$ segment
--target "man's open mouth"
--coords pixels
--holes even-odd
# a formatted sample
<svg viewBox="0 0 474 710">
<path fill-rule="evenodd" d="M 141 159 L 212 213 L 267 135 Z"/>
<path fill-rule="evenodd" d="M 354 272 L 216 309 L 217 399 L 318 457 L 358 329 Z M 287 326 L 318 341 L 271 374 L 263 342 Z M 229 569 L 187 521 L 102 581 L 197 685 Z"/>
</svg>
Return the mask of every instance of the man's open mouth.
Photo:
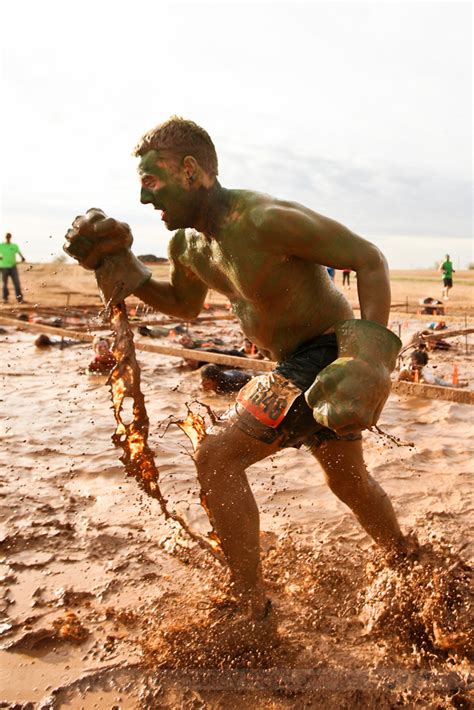
<svg viewBox="0 0 474 710">
<path fill-rule="evenodd" d="M 154 208 L 156 210 L 161 212 L 161 218 L 164 222 L 166 218 L 166 210 L 164 209 L 160 206 L 155 205 Z"/>
</svg>

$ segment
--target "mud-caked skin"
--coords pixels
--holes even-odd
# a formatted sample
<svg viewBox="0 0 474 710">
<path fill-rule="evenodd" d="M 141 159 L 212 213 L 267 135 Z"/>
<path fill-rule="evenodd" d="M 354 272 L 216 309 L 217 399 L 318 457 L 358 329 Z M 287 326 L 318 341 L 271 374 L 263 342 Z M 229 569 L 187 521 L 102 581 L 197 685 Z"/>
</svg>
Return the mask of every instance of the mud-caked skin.
<svg viewBox="0 0 474 710">
<path fill-rule="evenodd" d="M 255 192 L 222 188 L 217 179 L 217 158 L 212 171 L 191 147 L 183 152 L 181 138 L 174 148 L 168 137 L 177 135 L 182 127 L 203 133 L 195 124 L 174 118 L 149 133 L 165 147 L 149 147 L 147 133 L 142 140 L 138 170 L 141 182 L 141 201 L 162 212 L 162 220 L 169 230 L 176 230 L 169 243 L 170 275 L 168 283 L 151 279 L 135 290 L 135 295 L 161 312 L 186 319 L 198 316 L 210 287 L 228 298 L 246 336 L 267 356 L 277 361 L 289 356 L 302 344 L 324 333 L 336 332 L 340 358 L 320 372 L 306 396 L 318 422 L 345 436 L 375 424 L 388 394 L 397 345 L 386 328 L 391 300 L 387 264 L 379 249 L 340 224 L 301 205 Z M 245 474 L 246 467 L 276 452 L 280 445 L 253 438 L 229 421 L 207 434 L 196 453 L 195 463 L 214 529 L 218 534 L 231 571 L 234 589 L 248 606 L 252 618 L 261 618 L 267 606 L 260 568 L 258 511 Z M 366 531 L 386 549 L 401 549 L 405 544 L 389 499 L 365 468 L 360 440 L 335 440 L 311 450 L 321 465 L 331 490 L 351 508 Z M 86 267 L 95 269 L 112 254 L 131 247 L 131 233 L 124 225 L 94 211 L 76 219 L 68 235 L 67 251 Z M 346 324 L 354 323 L 352 308 L 327 275 L 327 265 L 336 269 L 349 268 L 356 272 L 361 317 L 355 330 Z M 370 347 L 374 327 L 377 331 L 377 347 Z"/>
<path fill-rule="evenodd" d="M 228 297 L 245 334 L 268 357 L 279 360 L 313 337 L 333 330 L 337 322 L 353 318 L 352 308 L 327 275 L 326 266 L 352 268 L 357 274 L 362 318 L 386 325 L 390 300 L 388 274 L 385 259 L 376 247 L 333 220 L 322 216 L 297 203 L 279 200 L 260 193 L 222 188 L 217 180 L 206 180 L 194 163 L 187 167 L 198 177 L 194 185 L 182 178 L 186 170 L 185 164 L 177 167 L 159 151 L 151 150 L 140 159 L 139 172 L 142 182 L 141 201 L 163 211 L 163 218 L 169 227 L 179 227 L 169 243 L 170 282 L 166 284 L 152 280 L 135 292 L 139 297 L 166 313 L 187 318 L 195 317 L 201 309 L 209 287 Z M 98 210 L 90 210 L 86 215 L 77 218 L 67 236 L 67 251 L 87 268 L 96 268 L 111 254 L 129 247 L 132 239 L 128 225 L 105 216 Z M 375 359 L 373 372 L 362 373 L 371 376 L 371 388 L 361 385 L 360 366 L 348 361 L 344 390 L 357 389 L 359 394 L 351 397 L 357 407 L 348 406 L 344 417 L 338 416 L 335 429 L 345 433 L 372 426 L 390 389 L 385 372 L 381 381 Z M 374 402 L 373 391 L 380 391 L 380 400 Z M 325 397 L 330 396 L 331 388 L 325 387 Z M 324 372 L 319 375 L 319 382 L 324 382 Z"/>
</svg>

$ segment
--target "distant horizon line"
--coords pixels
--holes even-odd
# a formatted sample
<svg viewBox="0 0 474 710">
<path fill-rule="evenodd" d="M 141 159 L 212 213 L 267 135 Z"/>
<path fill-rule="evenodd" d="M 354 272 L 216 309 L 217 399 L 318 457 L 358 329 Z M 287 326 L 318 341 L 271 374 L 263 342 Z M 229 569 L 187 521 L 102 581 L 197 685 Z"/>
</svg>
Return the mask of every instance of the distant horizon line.
<svg viewBox="0 0 474 710">
<path fill-rule="evenodd" d="M 50 260 L 36 261 L 26 260 L 26 263 L 33 265 L 37 265 L 48 264 L 54 266 L 76 266 L 80 267 L 80 264 L 69 261 L 62 261 L 62 255 L 58 255 Z M 437 267 L 431 266 L 401 267 L 389 267 L 389 272 L 402 271 L 425 271 L 432 272 L 436 274 L 440 273 Z M 157 257 L 158 261 L 144 261 L 142 262 L 151 266 L 155 265 L 159 266 L 169 264 L 169 259 L 166 257 Z M 468 267 L 458 267 L 458 271 L 474 272 L 474 260 L 473 263 L 473 268 Z M 342 269 L 336 269 L 336 271 L 342 271 Z M 69 258 L 64 255 L 67 260 Z"/>
</svg>

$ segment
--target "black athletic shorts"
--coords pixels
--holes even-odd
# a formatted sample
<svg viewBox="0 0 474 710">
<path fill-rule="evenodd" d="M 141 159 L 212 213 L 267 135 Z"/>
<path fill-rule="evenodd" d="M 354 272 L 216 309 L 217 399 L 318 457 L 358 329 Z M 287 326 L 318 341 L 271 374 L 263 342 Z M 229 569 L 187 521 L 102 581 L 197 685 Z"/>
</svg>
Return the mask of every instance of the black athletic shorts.
<svg viewBox="0 0 474 710">
<path fill-rule="evenodd" d="M 302 344 L 289 356 L 278 363 L 274 371 L 294 384 L 302 393 L 295 400 L 283 420 L 276 427 L 268 426 L 260 421 L 237 401 L 234 412 L 231 416 L 239 428 L 251 437 L 267 443 L 278 441 L 281 448 L 290 447 L 298 448 L 303 444 L 312 449 L 318 447 L 326 440 L 356 440 L 361 438 L 360 434 L 340 436 L 332 430 L 317 423 L 314 419 L 312 409 L 307 405 L 304 394 L 314 381 L 318 373 L 337 358 L 338 348 L 335 334 L 331 333 L 318 336 Z"/>
<path fill-rule="evenodd" d="M 444 277 L 443 280 L 443 284 L 445 287 L 449 287 L 451 288 L 453 284 L 452 278 Z"/>
</svg>

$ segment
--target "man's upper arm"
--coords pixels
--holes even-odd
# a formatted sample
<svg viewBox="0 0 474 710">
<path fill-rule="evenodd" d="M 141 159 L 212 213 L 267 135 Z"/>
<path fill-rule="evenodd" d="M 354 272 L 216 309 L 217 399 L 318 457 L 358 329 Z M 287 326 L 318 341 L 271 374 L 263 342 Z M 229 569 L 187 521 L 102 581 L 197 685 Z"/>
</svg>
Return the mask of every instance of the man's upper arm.
<svg viewBox="0 0 474 710">
<path fill-rule="evenodd" d="M 339 223 L 296 204 L 284 205 L 286 206 L 273 205 L 262 209 L 256 220 L 263 236 L 268 242 L 268 246 L 280 252 L 337 269 L 350 268 L 357 271 L 369 262 L 383 260 L 381 253 L 373 244 L 355 234 Z"/>
</svg>

